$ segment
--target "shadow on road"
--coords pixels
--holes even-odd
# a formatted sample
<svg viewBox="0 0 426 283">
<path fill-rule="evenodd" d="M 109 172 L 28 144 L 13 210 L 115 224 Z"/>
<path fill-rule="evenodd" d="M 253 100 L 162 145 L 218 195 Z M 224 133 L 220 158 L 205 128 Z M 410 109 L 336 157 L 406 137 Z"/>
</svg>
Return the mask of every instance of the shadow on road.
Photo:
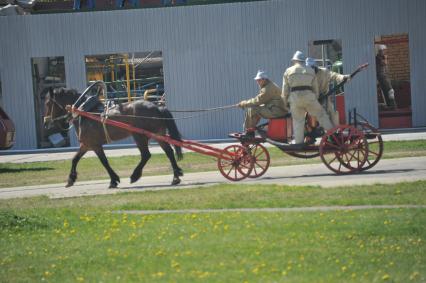
<svg viewBox="0 0 426 283">
<path fill-rule="evenodd" d="M 418 169 L 395 169 L 393 170 L 382 170 L 364 171 L 356 173 L 338 175 L 331 172 L 330 173 L 314 174 L 304 175 L 306 174 L 300 175 L 285 176 L 275 177 L 263 177 L 259 179 L 262 179 L 266 180 L 285 179 L 306 178 L 323 177 L 330 176 L 334 176 L 338 178 L 346 178 L 347 176 L 366 175 L 384 174 L 405 173 L 415 171 Z"/>
<path fill-rule="evenodd" d="M 43 171 L 54 170 L 54 168 L 46 167 L 38 167 L 34 168 L 0 168 L 0 174 L 3 173 L 18 173 L 25 172 L 36 171 L 34 172 Z"/>
</svg>

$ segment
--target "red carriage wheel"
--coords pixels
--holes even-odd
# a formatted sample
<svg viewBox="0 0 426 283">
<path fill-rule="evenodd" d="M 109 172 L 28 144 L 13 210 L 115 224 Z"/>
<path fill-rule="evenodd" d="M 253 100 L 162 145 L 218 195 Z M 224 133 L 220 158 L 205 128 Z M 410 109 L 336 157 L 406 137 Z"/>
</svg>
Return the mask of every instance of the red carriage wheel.
<svg viewBox="0 0 426 283">
<path fill-rule="evenodd" d="M 352 126 L 345 125 L 336 127 L 328 131 L 323 137 L 320 143 L 319 149 L 320 151 L 320 156 L 324 164 L 332 171 L 338 174 L 346 174 L 361 171 L 368 157 L 368 143 L 362 131 L 360 131 Z"/>
<path fill-rule="evenodd" d="M 373 167 L 378 163 L 381 158 L 383 154 L 384 149 L 383 140 L 380 133 L 379 134 L 378 129 L 366 122 L 357 122 L 357 129 L 363 132 L 366 139 L 368 143 L 368 157 L 364 166 L 360 170 L 367 170 Z"/>
<path fill-rule="evenodd" d="M 239 145 L 231 145 L 223 149 L 229 153 L 228 158 L 218 158 L 218 168 L 222 175 L 229 180 L 234 181 L 239 181 L 249 176 L 253 168 L 253 163 L 254 165 L 253 159 L 249 152 L 243 147 Z"/>
<path fill-rule="evenodd" d="M 248 177 L 251 178 L 256 178 L 261 176 L 266 172 L 269 167 L 270 163 L 270 156 L 268 150 L 262 145 L 257 143 L 255 144 L 251 144 L 247 145 L 247 149 L 250 153 L 252 157 L 253 161 L 253 169 L 249 175 Z"/>
</svg>

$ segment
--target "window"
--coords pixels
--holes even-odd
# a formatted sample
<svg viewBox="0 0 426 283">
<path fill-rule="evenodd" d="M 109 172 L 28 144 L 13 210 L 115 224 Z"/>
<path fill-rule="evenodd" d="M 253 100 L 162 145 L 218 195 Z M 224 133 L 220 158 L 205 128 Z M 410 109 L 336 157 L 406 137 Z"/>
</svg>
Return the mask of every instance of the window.
<svg viewBox="0 0 426 283">
<path fill-rule="evenodd" d="M 344 67 L 342 45 L 342 41 L 338 39 L 329 39 L 325 40 L 317 40 L 309 42 L 308 51 L 309 57 L 314 58 L 317 66 L 323 68 L 324 68 L 336 73 L 343 74 L 344 72 Z M 344 91 L 344 87 L 340 86 L 334 93 L 334 94 L 327 99 L 322 101 L 323 106 L 327 111 L 334 125 L 345 123 L 345 116 Z M 320 94 L 324 95 L 337 84 L 341 82 L 333 75 L 331 81 L 323 81 L 319 80 Z M 323 75 L 320 77 L 326 79 Z"/>
<path fill-rule="evenodd" d="M 150 52 L 127 53 L 85 56 L 87 83 L 89 85 L 97 80 L 101 80 L 105 82 L 108 88 L 107 99 L 115 101 L 127 101 L 137 99 L 145 99 L 153 101 L 157 101 L 163 97 L 164 91 L 163 60 L 161 51 L 148 51 Z"/>
<path fill-rule="evenodd" d="M 44 128 L 44 107 L 45 97 L 49 90 L 48 88 L 65 87 L 65 72 L 64 57 L 39 57 L 31 59 L 34 97 L 35 113 L 36 117 L 35 118 L 38 148 L 60 147 L 69 146 L 69 139 L 67 131 L 53 130 L 48 130 Z"/>
<path fill-rule="evenodd" d="M 402 128 L 411 127 L 411 103 L 410 80 L 409 45 L 409 39 L 408 34 L 396 34 L 392 35 L 375 36 L 374 43 L 376 58 L 376 84 L 379 113 L 379 122 L 380 128 Z"/>
</svg>

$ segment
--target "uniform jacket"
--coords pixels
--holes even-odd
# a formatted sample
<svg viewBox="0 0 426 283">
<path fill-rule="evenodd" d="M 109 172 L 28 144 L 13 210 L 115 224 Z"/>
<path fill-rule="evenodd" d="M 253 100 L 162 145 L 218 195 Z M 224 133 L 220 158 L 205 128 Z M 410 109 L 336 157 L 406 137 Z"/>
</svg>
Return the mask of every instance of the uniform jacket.
<svg viewBox="0 0 426 283">
<path fill-rule="evenodd" d="M 289 97 L 291 93 L 295 93 L 310 92 L 310 90 L 306 90 L 298 91 L 291 92 L 291 88 L 298 87 L 306 86 L 311 87 L 313 92 L 317 97 L 319 94 L 319 90 L 318 83 L 315 72 L 311 67 L 307 67 L 304 65 L 299 64 L 295 64 L 287 69 L 284 73 L 283 77 L 283 81 L 282 96 L 285 104 L 287 105 Z"/>
<path fill-rule="evenodd" d="M 325 68 L 319 67 L 317 72 L 316 74 L 318 83 L 319 91 L 320 94 L 326 94 L 329 90 L 329 83 L 330 81 L 334 81 L 338 84 L 344 80 L 345 76 L 341 74 L 334 72 L 331 71 Z"/>
<path fill-rule="evenodd" d="M 245 101 L 245 105 L 246 107 L 257 106 L 264 104 L 269 107 L 272 106 L 276 106 L 284 110 L 286 109 L 286 108 L 281 96 L 281 90 L 274 82 L 270 81 L 268 81 L 268 82 L 265 86 L 261 88 L 259 94 L 255 97 Z"/>
</svg>

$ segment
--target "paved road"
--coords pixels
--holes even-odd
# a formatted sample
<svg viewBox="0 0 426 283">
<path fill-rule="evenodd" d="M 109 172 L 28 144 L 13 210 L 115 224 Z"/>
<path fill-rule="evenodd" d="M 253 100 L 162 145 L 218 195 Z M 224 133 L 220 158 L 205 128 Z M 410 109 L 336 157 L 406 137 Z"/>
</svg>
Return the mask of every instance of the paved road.
<svg viewBox="0 0 426 283">
<path fill-rule="evenodd" d="M 271 183 L 275 184 L 298 185 L 319 185 L 326 187 L 358 185 L 381 183 L 393 183 L 405 181 L 426 180 L 426 157 L 414 157 L 412 158 L 405 158 L 381 160 L 375 167 L 366 172 L 358 174 L 338 176 L 327 169 L 323 164 L 271 167 L 265 175 L 257 179 L 245 179 L 238 184 L 266 184 Z M 122 176 L 122 182 L 119 189 L 108 189 L 109 180 L 85 182 L 77 182 L 76 185 L 70 188 L 64 188 L 65 183 L 59 184 L 24 187 L 6 188 L 0 189 L 0 199 L 46 195 L 52 198 L 74 197 L 88 195 L 111 194 L 122 192 L 136 191 L 141 192 L 146 191 L 170 189 L 182 189 L 200 186 L 209 186 L 220 183 L 230 183 L 218 172 L 207 172 L 186 174 L 182 179 L 181 185 L 177 186 L 169 186 L 173 176 L 164 176 L 142 177 L 136 184 L 129 184 L 129 181 Z"/>
</svg>

